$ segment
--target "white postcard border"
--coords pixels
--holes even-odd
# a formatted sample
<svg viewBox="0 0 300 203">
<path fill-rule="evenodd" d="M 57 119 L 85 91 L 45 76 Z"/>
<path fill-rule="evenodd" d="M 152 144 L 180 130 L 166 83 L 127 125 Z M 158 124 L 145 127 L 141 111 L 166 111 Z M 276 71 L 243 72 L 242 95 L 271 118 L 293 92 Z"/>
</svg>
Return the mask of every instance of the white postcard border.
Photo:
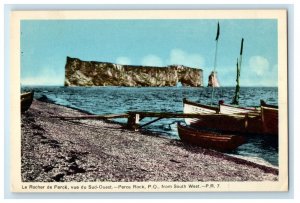
<svg viewBox="0 0 300 203">
<path fill-rule="evenodd" d="M 233 192 L 242 191 L 288 191 L 288 129 L 287 101 L 288 96 L 287 85 L 287 10 L 123 10 L 121 11 L 13 11 L 11 14 L 11 37 L 10 68 L 11 72 L 10 85 L 11 101 L 10 106 L 11 118 L 10 122 L 11 156 L 11 191 L 16 192 L 194 192 L 229 191 Z M 131 182 L 127 183 L 123 182 L 74 182 L 52 183 L 38 183 L 34 182 L 30 183 L 21 181 L 21 143 L 20 114 L 19 112 L 20 106 L 20 21 L 27 19 L 109 19 L 278 19 L 278 68 L 279 82 L 278 87 L 279 95 L 278 102 L 280 107 L 279 112 L 280 121 L 279 126 L 279 181 L 246 182 L 145 182 Z M 173 188 L 161 188 L 163 184 L 173 185 Z M 198 188 L 189 188 L 189 184 L 200 185 Z M 175 188 L 174 185 L 182 185 L 182 188 Z M 143 187 L 138 190 L 137 186 Z M 72 190 L 72 186 L 77 188 Z M 84 189 L 89 187 L 94 189 Z M 109 187 L 113 189 L 106 189 Z M 129 190 L 127 186 L 130 186 Z"/>
</svg>

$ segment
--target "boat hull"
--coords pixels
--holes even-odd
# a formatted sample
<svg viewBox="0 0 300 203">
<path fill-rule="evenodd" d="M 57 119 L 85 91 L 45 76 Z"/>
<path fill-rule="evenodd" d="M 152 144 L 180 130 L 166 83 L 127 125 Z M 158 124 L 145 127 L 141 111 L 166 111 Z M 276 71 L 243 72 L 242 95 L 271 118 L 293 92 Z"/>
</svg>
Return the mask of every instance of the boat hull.
<svg viewBox="0 0 300 203">
<path fill-rule="evenodd" d="M 253 109 L 233 107 L 229 105 L 220 104 L 220 110 L 223 109 L 223 113 L 220 112 L 218 107 L 213 107 L 207 106 L 185 100 L 183 101 L 184 109 L 184 113 L 191 113 L 200 114 L 204 116 L 200 118 L 189 119 L 185 119 L 186 124 L 197 127 L 219 130 L 219 131 L 232 133 L 253 134 L 263 134 L 262 127 L 261 117 L 259 111 L 253 108 Z M 210 107 L 206 109 L 208 110 L 203 110 L 207 107 Z M 201 111 L 198 109 L 201 108 Z M 225 108 L 226 112 L 224 113 Z"/>
<path fill-rule="evenodd" d="M 263 128 L 264 133 L 267 134 L 274 135 L 278 135 L 278 109 L 270 107 L 262 106 L 261 107 L 261 116 Z"/>
<path fill-rule="evenodd" d="M 214 107 L 206 105 L 204 105 L 189 101 L 185 99 L 183 101 L 183 109 L 184 113 L 188 113 L 203 114 L 214 114 L 218 112 L 219 110 L 219 108 L 218 107 Z M 186 118 L 185 121 L 189 126 L 192 123 L 198 122 L 196 121 L 199 119 L 193 118 Z"/>
<path fill-rule="evenodd" d="M 33 100 L 34 92 L 29 92 L 21 94 L 21 111 L 22 113 L 27 111 L 29 109 L 31 105 Z"/>
<path fill-rule="evenodd" d="M 260 116 L 256 116 L 252 117 L 245 115 L 233 115 L 217 114 L 214 114 L 210 115 L 205 115 L 189 125 L 193 126 L 207 129 L 211 129 L 227 133 L 248 134 L 263 134 L 262 129 L 261 120 Z"/>
<path fill-rule="evenodd" d="M 245 143 L 246 139 L 242 136 L 236 135 L 221 134 L 213 131 L 203 130 L 201 130 L 182 125 L 178 123 L 178 132 L 180 139 L 184 142 L 194 145 L 200 146 L 200 147 L 212 149 L 220 151 L 230 151 L 235 149 L 241 145 Z"/>
<path fill-rule="evenodd" d="M 255 113 L 259 113 L 259 111 L 254 108 L 246 108 L 240 107 L 224 104 L 219 104 L 219 113 L 222 114 L 238 114 Z"/>
</svg>

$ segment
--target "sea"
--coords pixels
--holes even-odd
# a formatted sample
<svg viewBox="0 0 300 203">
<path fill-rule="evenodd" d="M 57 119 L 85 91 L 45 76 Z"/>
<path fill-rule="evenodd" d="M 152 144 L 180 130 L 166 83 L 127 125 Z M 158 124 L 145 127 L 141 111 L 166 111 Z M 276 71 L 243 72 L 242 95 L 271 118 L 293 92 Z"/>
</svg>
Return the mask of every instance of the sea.
<svg viewBox="0 0 300 203">
<path fill-rule="evenodd" d="M 212 91 L 212 87 L 114 87 L 110 86 L 102 87 L 75 87 L 53 86 L 22 86 L 21 91 L 23 92 L 31 90 L 35 91 L 35 99 L 45 98 L 50 102 L 68 107 L 79 109 L 94 114 L 112 114 L 125 113 L 129 111 L 169 112 L 183 112 L 183 98 L 204 104 L 215 105 L 221 100 L 228 104 L 231 102 L 235 92 L 235 87 L 224 87 L 216 88 Z M 278 167 L 278 138 L 274 137 L 258 135 L 247 136 L 247 142 L 228 154 L 234 156 L 244 158 L 248 160 L 267 165 Z M 278 105 L 278 87 L 240 87 L 240 106 L 251 107 L 260 106 L 261 98 L 270 104 Z M 163 119 L 145 127 L 145 129 L 158 134 L 169 139 L 179 139 L 177 131 L 177 122 L 184 122 L 184 119 Z M 141 124 L 151 121 L 153 118 L 142 119 Z M 127 119 L 114 119 L 118 122 L 125 123 Z M 212 92 L 214 93 L 212 98 Z"/>
</svg>

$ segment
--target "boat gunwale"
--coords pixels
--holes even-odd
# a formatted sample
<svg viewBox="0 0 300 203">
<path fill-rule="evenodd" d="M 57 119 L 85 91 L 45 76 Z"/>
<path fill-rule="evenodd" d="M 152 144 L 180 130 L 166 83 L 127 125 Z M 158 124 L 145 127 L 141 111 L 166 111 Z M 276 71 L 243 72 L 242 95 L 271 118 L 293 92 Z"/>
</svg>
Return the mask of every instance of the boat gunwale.
<svg viewBox="0 0 300 203">
<path fill-rule="evenodd" d="M 220 112 L 219 111 L 219 107 L 215 107 L 207 105 L 201 104 L 188 100 L 185 98 L 183 100 L 183 104 L 187 104 L 192 105 L 199 107 L 206 108 L 212 110 L 216 110 L 216 113 Z"/>
<path fill-rule="evenodd" d="M 276 105 L 267 104 L 264 100 L 261 100 L 261 105 L 260 103 L 261 108 L 264 107 L 262 108 L 276 109 L 278 110 L 278 106 Z"/>
<path fill-rule="evenodd" d="M 179 136 L 181 140 L 181 141 L 197 145 L 201 147 L 207 148 L 223 152 L 230 151 L 235 149 L 246 142 L 245 137 L 238 135 L 223 135 L 219 136 L 217 135 L 209 137 L 202 136 L 201 134 L 196 134 L 195 131 L 199 132 L 197 130 L 197 129 L 193 130 L 188 127 L 183 125 L 178 122 L 177 125 Z M 203 142 L 201 145 L 197 144 L 200 140 Z"/>
<path fill-rule="evenodd" d="M 219 104 L 219 106 L 224 105 L 222 106 L 230 107 L 238 109 L 248 110 L 256 112 L 254 111 L 260 111 L 254 107 L 244 107 L 236 106 L 228 104 L 226 104 L 222 103 L 224 104 Z"/>
<path fill-rule="evenodd" d="M 241 135 L 238 135 L 226 133 L 215 131 L 208 129 L 200 129 L 194 128 L 190 126 L 186 126 L 179 123 L 177 123 L 177 127 L 184 130 L 184 131 L 188 131 L 194 134 L 195 132 L 198 133 L 210 133 L 213 135 L 201 135 L 201 137 L 210 139 L 211 138 L 216 138 L 221 140 L 224 139 L 224 140 L 228 139 L 232 139 L 234 137 L 239 136 Z"/>
</svg>

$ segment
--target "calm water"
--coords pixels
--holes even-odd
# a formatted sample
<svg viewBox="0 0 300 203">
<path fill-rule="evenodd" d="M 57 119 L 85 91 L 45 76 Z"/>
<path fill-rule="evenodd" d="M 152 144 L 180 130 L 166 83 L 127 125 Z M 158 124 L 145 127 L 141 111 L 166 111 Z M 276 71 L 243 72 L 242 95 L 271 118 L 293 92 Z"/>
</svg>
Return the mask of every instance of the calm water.
<svg viewBox="0 0 300 203">
<path fill-rule="evenodd" d="M 83 110 L 95 114 L 125 113 L 127 111 L 151 111 L 174 112 L 182 112 L 183 108 L 182 99 L 187 98 L 190 100 L 207 104 L 211 104 L 211 88 L 171 87 L 165 87 L 155 88 L 149 87 L 145 88 L 121 87 L 48 87 L 23 87 L 22 91 L 34 89 L 35 93 L 35 98 L 39 98 L 45 95 L 48 99 L 54 103 Z M 278 146 L 277 139 L 268 137 L 256 136 L 247 137 L 248 142 L 235 150 L 232 154 L 242 156 L 249 157 L 258 161 L 262 160 L 276 166 L 278 165 Z M 264 99 L 268 103 L 277 105 L 278 97 L 278 93 L 277 88 L 253 87 L 242 87 L 240 91 L 240 106 L 260 106 L 260 99 Z M 146 127 L 146 128 L 152 131 L 158 132 L 163 136 L 173 139 L 179 139 L 177 132 L 176 122 L 184 119 L 163 119 Z M 227 103 L 231 103 L 235 88 L 231 87 L 223 87 L 215 89 L 215 99 L 213 103 L 217 103 L 221 99 Z M 142 120 L 141 124 L 151 120 L 150 118 Z M 118 119 L 119 122 L 126 122 L 126 119 Z"/>
</svg>

